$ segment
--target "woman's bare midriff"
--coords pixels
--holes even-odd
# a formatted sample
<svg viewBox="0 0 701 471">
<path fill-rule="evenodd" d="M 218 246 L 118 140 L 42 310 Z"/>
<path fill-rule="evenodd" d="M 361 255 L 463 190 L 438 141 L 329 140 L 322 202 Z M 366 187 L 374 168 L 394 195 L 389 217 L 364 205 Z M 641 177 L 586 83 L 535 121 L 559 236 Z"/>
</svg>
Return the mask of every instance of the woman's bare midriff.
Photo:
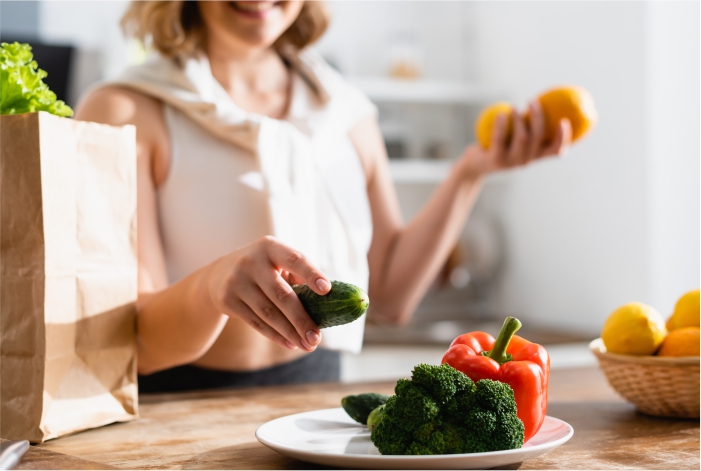
<svg viewBox="0 0 701 471">
<path fill-rule="evenodd" d="M 300 349 L 290 350 L 277 345 L 260 334 L 240 319 L 230 317 L 220 335 L 210 349 L 193 364 L 197 366 L 213 369 L 232 371 L 253 371 L 289 362 L 299 358 L 308 353 Z"/>
</svg>

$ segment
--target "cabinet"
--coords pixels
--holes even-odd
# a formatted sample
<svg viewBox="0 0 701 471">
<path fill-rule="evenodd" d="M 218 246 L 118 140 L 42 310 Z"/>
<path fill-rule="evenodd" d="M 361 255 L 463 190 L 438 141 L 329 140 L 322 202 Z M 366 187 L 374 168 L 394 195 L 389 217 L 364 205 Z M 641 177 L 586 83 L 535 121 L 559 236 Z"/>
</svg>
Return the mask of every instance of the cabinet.
<svg viewBox="0 0 701 471">
<path fill-rule="evenodd" d="M 497 93 L 490 89 L 456 81 L 425 79 L 408 80 L 378 77 L 352 77 L 348 80 L 361 89 L 379 108 L 379 122 L 388 150 L 392 177 L 397 184 L 435 184 L 441 181 L 448 173 L 454 160 L 468 143 L 474 140 L 473 123 L 482 106 L 499 98 Z"/>
</svg>

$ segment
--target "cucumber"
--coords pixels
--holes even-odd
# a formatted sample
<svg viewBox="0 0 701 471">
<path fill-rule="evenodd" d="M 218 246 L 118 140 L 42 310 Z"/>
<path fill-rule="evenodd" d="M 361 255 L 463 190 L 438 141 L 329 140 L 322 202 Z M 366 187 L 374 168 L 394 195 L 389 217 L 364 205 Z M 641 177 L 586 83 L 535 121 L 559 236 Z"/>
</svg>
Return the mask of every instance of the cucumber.
<svg viewBox="0 0 701 471">
<path fill-rule="evenodd" d="M 318 295 L 306 285 L 294 285 L 293 289 L 297 295 L 306 311 L 319 328 L 324 328 L 347 324 L 356 320 L 366 312 L 369 305 L 368 295 L 360 288 L 351 284 L 338 281 L 332 281 L 330 291 L 324 296 Z"/>
<path fill-rule="evenodd" d="M 368 417 L 367 421 L 367 425 L 368 429 L 372 432 L 372 431 L 380 422 L 384 417 L 384 409 L 386 404 L 381 404 L 376 408 L 371 411 Z"/>
<path fill-rule="evenodd" d="M 352 419 L 364 425 L 367 424 L 370 413 L 379 406 L 386 403 L 390 396 L 377 393 L 364 393 L 357 395 L 350 395 L 343 398 L 341 402 L 343 408 Z"/>
</svg>

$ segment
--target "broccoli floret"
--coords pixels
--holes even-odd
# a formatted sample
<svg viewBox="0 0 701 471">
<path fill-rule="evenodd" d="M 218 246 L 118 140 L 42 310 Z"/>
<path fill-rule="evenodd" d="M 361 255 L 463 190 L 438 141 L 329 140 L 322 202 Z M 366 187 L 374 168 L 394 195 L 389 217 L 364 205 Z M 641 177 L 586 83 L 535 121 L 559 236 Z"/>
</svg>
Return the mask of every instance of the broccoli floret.
<svg viewBox="0 0 701 471">
<path fill-rule="evenodd" d="M 421 364 L 413 369 L 411 384 L 417 385 L 427 392 L 435 399 L 438 404 L 444 404 L 457 394 L 468 390 L 472 390 L 474 384 L 471 379 L 461 372 L 451 367 L 447 368 L 440 366 Z"/>
<path fill-rule="evenodd" d="M 523 445 L 524 433 L 523 423 L 516 415 L 516 406 L 513 391 L 507 384 L 496 381 L 482 380 L 475 384 L 470 378 L 446 364 L 439 366 L 421 364 L 414 368 L 411 380 L 399 379 L 395 388 L 395 395 L 390 397 L 383 410 L 383 418 L 371 433 L 371 439 L 381 454 L 410 455 L 443 454 L 484 452 L 518 448 Z"/>
<path fill-rule="evenodd" d="M 477 383 L 477 389 L 474 396 L 474 399 L 477 406 L 483 409 L 505 414 L 510 413 L 516 414 L 516 405 L 512 388 L 507 384 L 502 382 L 490 380 L 482 380 Z"/>
<path fill-rule="evenodd" d="M 410 432 L 436 419 L 440 412 L 439 406 L 429 393 L 422 388 L 412 383 L 408 382 L 397 388 L 401 393 L 394 395 L 394 401 L 388 400 L 389 411 L 385 410 L 396 417 L 400 417 L 403 419 L 397 423 L 403 429 Z"/>
</svg>

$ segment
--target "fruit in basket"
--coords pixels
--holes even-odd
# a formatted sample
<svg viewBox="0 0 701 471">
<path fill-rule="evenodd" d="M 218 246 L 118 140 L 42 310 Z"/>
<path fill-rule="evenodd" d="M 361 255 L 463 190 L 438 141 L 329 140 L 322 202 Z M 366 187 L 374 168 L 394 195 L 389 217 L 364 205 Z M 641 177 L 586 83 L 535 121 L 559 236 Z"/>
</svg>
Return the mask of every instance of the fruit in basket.
<svg viewBox="0 0 701 471">
<path fill-rule="evenodd" d="M 696 356 L 697 358 L 700 354 L 700 327 L 683 327 L 669 332 L 657 353 L 658 356 L 671 357 Z"/>
<path fill-rule="evenodd" d="M 623 305 L 610 314 L 603 327 L 601 337 L 607 350 L 612 353 L 643 355 L 652 355 L 657 351 L 667 335 L 667 331 L 663 317 L 655 308 L 641 303 L 636 302 Z"/>
<path fill-rule="evenodd" d="M 513 131 L 513 124 L 512 113 L 516 110 L 507 102 L 498 102 L 488 106 L 482 110 L 475 124 L 475 134 L 478 142 L 484 150 L 489 148 L 491 141 L 493 132 L 493 128 L 499 115 L 505 115 L 507 120 L 506 127 L 506 141 L 509 142 Z"/>
<path fill-rule="evenodd" d="M 700 290 L 696 289 L 688 292 L 679 298 L 675 306 L 673 313 L 667 322 L 667 329 L 671 331 L 677 329 L 687 327 L 700 327 Z"/>
</svg>

